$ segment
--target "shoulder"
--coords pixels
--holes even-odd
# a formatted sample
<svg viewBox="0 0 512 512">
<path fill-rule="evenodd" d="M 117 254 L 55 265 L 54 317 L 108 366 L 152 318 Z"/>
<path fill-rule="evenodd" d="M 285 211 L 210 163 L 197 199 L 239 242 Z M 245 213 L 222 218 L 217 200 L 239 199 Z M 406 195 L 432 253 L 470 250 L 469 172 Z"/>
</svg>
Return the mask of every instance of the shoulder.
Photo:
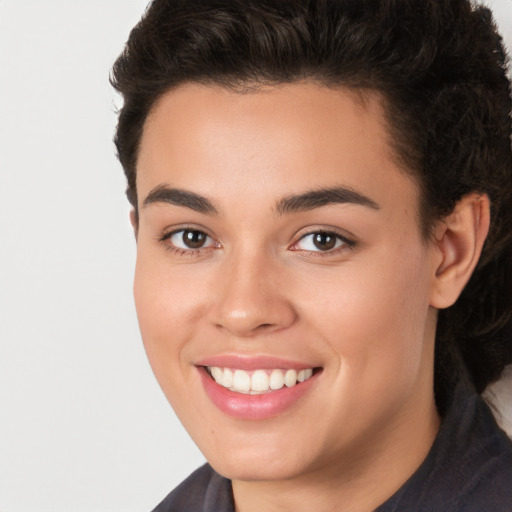
<svg viewBox="0 0 512 512">
<path fill-rule="evenodd" d="M 485 510 L 491 510 L 495 512 L 508 512 L 512 510 L 512 446 L 508 438 L 503 444 L 497 443 L 492 447 L 487 459 L 481 461 L 481 465 L 474 468 L 473 476 L 467 482 L 461 493 L 455 501 L 454 510 L 462 512 L 479 512 Z"/>
<path fill-rule="evenodd" d="M 481 512 L 485 510 L 496 512 L 510 512 L 512 508 L 512 442 L 496 423 L 492 414 L 487 405 L 477 394 L 466 391 L 458 396 L 455 404 L 444 419 L 439 433 L 427 458 L 416 472 L 393 497 L 376 510 L 380 512 L 388 512 L 402 510 L 414 510 L 418 512 Z"/>
<path fill-rule="evenodd" d="M 194 472 L 168 495 L 152 512 L 177 512 L 181 511 L 192 512 L 233 512 L 233 504 L 230 481 L 226 479 L 215 472 L 209 464 L 205 464 Z"/>
<path fill-rule="evenodd" d="M 496 423 L 488 407 L 479 397 L 475 397 L 475 406 L 478 419 L 474 421 L 474 427 L 466 439 L 465 451 L 460 461 L 459 467 L 452 470 L 460 472 L 462 476 L 458 481 L 460 488 L 460 494 L 454 498 L 454 510 L 464 512 L 479 512 L 483 510 L 491 510 L 495 512 L 508 512 L 512 510 L 512 442 Z"/>
</svg>

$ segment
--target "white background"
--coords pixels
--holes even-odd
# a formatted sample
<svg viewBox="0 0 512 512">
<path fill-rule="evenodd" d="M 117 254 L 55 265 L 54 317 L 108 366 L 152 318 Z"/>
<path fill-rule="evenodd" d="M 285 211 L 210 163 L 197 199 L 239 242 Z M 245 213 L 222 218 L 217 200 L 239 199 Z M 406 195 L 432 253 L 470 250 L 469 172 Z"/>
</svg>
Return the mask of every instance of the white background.
<svg viewBox="0 0 512 512">
<path fill-rule="evenodd" d="M 129 209 L 124 195 L 125 181 L 111 142 L 115 124 L 115 106 L 121 103 L 108 84 L 109 69 L 133 26 L 144 10 L 147 0 L 0 0 L 0 512 L 137 512 L 151 509 L 180 481 L 204 460 L 178 423 L 153 378 L 141 344 L 131 293 L 135 246 L 128 220 Z M 512 0 L 492 1 L 506 37 L 512 48 Z M 512 409 L 511 383 L 501 388 L 503 408 Z"/>
</svg>

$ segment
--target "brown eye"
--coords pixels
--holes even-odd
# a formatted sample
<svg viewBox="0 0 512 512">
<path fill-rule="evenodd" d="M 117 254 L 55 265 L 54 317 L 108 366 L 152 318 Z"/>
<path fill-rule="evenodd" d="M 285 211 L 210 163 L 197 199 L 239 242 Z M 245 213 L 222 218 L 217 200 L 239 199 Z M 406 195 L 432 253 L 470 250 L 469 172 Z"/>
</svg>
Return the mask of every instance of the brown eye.
<svg viewBox="0 0 512 512">
<path fill-rule="evenodd" d="M 207 235 L 200 231 L 184 230 L 182 236 L 183 244 L 189 248 L 194 249 L 201 248 L 205 243 L 207 239 Z"/>
<path fill-rule="evenodd" d="M 332 250 L 335 246 L 337 241 L 337 237 L 331 233 L 326 233 L 320 232 L 322 233 L 317 233 L 313 234 L 313 243 L 315 247 L 322 251 Z"/>
<path fill-rule="evenodd" d="M 169 240 L 170 244 L 176 248 L 183 250 L 194 250 L 212 247 L 216 245 L 212 238 L 202 231 L 193 229 L 181 229 L 183 230 L 176 231 L 165 237 L 165 239 Z"/>
<path fill-rule="evenodd" d="M 345 247 L 350 248 L 354 246 L 353 242 L 334 232 L 326 231 L 315 231 L 301 237 L 299 241 L 293 246 L 292 250 L 297 250 L 311 252 L 328 252 L 336 250 L 336 249 Z"/>
</svg>

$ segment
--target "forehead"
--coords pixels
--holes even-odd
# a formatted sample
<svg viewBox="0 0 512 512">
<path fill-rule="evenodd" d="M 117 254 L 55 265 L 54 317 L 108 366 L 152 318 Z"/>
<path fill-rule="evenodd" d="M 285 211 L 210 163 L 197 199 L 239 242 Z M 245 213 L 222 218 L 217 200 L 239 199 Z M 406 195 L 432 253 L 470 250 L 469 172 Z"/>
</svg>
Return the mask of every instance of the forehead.
<svg viewBox="0 0 512 512">
<path fill-rule="evenodd" d="M 155 185 L 166 184 L 187 189 L 209 196 L 221 196 L 229 191 L 252 197 L 260 195 L 262 203 L 274 193 L 281 196 L 301 192 L 307 189 L 339 185 L 363 191 L 369 197 L 382 197 L 416 201 L 417 187 L 400 166 L 391 147 L 381 100 L 376 92 L 324 87 L 314 83 L 294 83 L 241 93 L 218 86 L 191 84 L 183 85 L 165 94 L 154 107 L 146 122 L 141 143 L 137 172 L 137 184 L 140 202 Z"/>
</svg>

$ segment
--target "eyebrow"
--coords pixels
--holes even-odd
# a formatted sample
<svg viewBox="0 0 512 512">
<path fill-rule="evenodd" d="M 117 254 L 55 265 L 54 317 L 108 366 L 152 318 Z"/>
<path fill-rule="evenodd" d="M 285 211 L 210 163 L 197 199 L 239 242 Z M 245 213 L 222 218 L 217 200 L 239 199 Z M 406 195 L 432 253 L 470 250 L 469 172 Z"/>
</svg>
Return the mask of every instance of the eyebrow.
<svg viewBox="0 0 512 512">
<path fill-rule="evenodd" d="M 276 209 L 277 213 L 281 215 L 296 212 L 311 210 L 332 204 L 355 204 L 364 206 L 378 211 L 380 207 L 376 202 L 359 192 L 347 187 L 338 186 L 334 187 L 308 191 L 301 194 L 288 196 L 277 202 Z M 202 214 L 215 215 L 219 213 L 210 199 L 195 193 L 163 185 L 157 185 L 148 195 L 143 202 L 143 206 L 159 203 L 166 203 L 189 208 Z"/>
<path fill-rule="evenodd" d="M 280 214 L 284 214 L 310 210 L 333 204 L 354 204 L 364 206 L 376 210 L 380 210 L 380 206 L 374 201 L 368 197 L 350 188 L 340 186 L 313 190 L 297 195 L 292 195 L 284 198 L 277 203 L 276 211 Z"/>
<path fill-rule="evenodd" d="M 216 215 L 218 211 L 210 200 L 198 194 L 192 192 L 174 188 L 172 188 L 166 185 L 159 185 L 150 191 L 150 192 L 143 202 L 143 207 L 157 203 L 167 203 L 188 208 L 203 214 Z"/>
</svg>

